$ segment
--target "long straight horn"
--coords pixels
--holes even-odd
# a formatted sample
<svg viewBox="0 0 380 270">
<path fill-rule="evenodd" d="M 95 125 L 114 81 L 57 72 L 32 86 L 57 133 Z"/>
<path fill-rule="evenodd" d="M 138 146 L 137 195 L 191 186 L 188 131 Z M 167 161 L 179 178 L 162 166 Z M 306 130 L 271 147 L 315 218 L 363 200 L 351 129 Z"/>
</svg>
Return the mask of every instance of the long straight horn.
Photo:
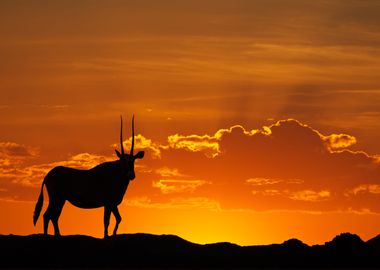
<svg viewBox="0 0 380 270">
<path fill-rule="evenodd" d="M 120 136 L 120 141 L 121 153 L 123 157 L 124 155 L 124 151 L 123 142 L 123 138 L 121 137 L 123 137 L 122 133 L 123 127 L 123 123 L 122 116 L 120 116 L 121 121 Z"/>
<path fill-rule="evenodd" d="M 133 156 L 134 148 L 135 139 L 134 132 L 134 116 L 133 114 L 132 121 L 132 142 L 131 146 L 130 155 Z"/>
</svg>

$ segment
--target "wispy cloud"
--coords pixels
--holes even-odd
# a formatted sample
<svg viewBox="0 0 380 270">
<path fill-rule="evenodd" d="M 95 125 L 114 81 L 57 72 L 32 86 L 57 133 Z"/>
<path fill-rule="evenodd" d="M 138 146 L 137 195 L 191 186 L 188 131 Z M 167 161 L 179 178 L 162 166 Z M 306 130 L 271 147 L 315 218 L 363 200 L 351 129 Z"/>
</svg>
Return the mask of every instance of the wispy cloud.
<svg viewBox="0 0 380 270">
<path fill-rule="evenodd" d="M 155 172 L 159 175 L 163 177 L 188 177 L 187 175 L 180 173 L 178 169 L 176 168 L 161 167 L 161 168 L 156 169 Z"/>
<path fill-rule="evenodd" d="M 191 192 L 189 193 L 195 192 L 197 188 L 203 185 L 207 184 L 207 182 L 202 180 L 188 180 L 168 179 L 164 179 L 153 182 L 152 186 L 156 188 L 160 189 L 161 192 L 165 194 L 174 193 Z"/>
<path fill-rule="evenodd" d="M 169 209 L 207 209 L 215 211 L 220 211 L 220 207 L 219 203 L 215 201 L 208 198 L 203 197 L 199 197 L 181 198 L 181 197 L 170 199 L 170 201 L 164 202 L 155 202 L 147 197 L 136 197 L 138 198 L 130 199 L 126 200 L 126 205 L 136 207 L 148 208 Z"/>
</svg>

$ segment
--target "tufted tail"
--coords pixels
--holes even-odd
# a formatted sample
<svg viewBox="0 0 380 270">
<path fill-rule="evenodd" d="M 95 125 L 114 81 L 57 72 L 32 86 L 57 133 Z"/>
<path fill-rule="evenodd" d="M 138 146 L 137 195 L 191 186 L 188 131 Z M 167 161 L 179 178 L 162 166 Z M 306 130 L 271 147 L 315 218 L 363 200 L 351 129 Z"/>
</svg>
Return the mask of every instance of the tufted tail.
<svg viewBox="0 0 380 270">
<path fill-rule="evenodd" d="M 45 180 L 44 180 L 41 187 L 40 196 L 39 194 L 38 200 L 36 204 L 33 216 L 33 224 L 36 225 L 36 223 L 39 217 L 43 204 L 43 199 L 44 201 L 43 194 L 43 187 L 45 184 Z"/>
</svg>

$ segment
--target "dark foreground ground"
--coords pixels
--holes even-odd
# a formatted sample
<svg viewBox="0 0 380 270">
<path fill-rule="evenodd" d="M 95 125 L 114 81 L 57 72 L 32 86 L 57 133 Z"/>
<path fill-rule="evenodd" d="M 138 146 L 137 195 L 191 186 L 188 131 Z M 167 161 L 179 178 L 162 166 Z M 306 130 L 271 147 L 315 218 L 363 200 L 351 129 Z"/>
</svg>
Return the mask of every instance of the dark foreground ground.
<svg viewBox="0 0 380 270">
<path fill-rule="evenodd" d="M 102 239 L 79 235 L 58 237 L 39 235 L 22 236 L 8 235 L 10 236 L 0 235 L 0 268 L 67 268 L 128 268 L 132 269 L 149 268 L 165 269 L 170 268 L 182 269 L 197 268 L 277 268 L 281 267 L 302 269 L 307 268 L 319 269 L 324 268 L 380 268 L 380 235 L 366 242 L 362 241 L 359 236 L 347 233 L 343 233 L 323 245 L 309 246 L 296 239 L 292 239 L 280 244 L 276 244 L 261 246 L 240 246 L 228 243 L 221 243 L 202 245 L 191 243 L 176 236 L 168 235 L 128 234 Z"/>
</svg>

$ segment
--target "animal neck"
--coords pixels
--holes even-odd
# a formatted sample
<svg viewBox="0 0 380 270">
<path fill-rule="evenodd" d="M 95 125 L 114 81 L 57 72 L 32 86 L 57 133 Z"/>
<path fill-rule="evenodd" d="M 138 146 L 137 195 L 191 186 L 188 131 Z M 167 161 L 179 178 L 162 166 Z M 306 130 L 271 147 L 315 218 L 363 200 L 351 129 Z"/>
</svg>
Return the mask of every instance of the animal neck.
<svg viewBox="0 0 380 270">
<path fill-rule="evenodd" d="M 129 181 L 128 175 L 129 169 L 126 164 L 125 161 L 119 160 L 117 166 L 117 173 L 122 180 L 128 183 L 129 183 L 130 179 Z"/>
</svg>

